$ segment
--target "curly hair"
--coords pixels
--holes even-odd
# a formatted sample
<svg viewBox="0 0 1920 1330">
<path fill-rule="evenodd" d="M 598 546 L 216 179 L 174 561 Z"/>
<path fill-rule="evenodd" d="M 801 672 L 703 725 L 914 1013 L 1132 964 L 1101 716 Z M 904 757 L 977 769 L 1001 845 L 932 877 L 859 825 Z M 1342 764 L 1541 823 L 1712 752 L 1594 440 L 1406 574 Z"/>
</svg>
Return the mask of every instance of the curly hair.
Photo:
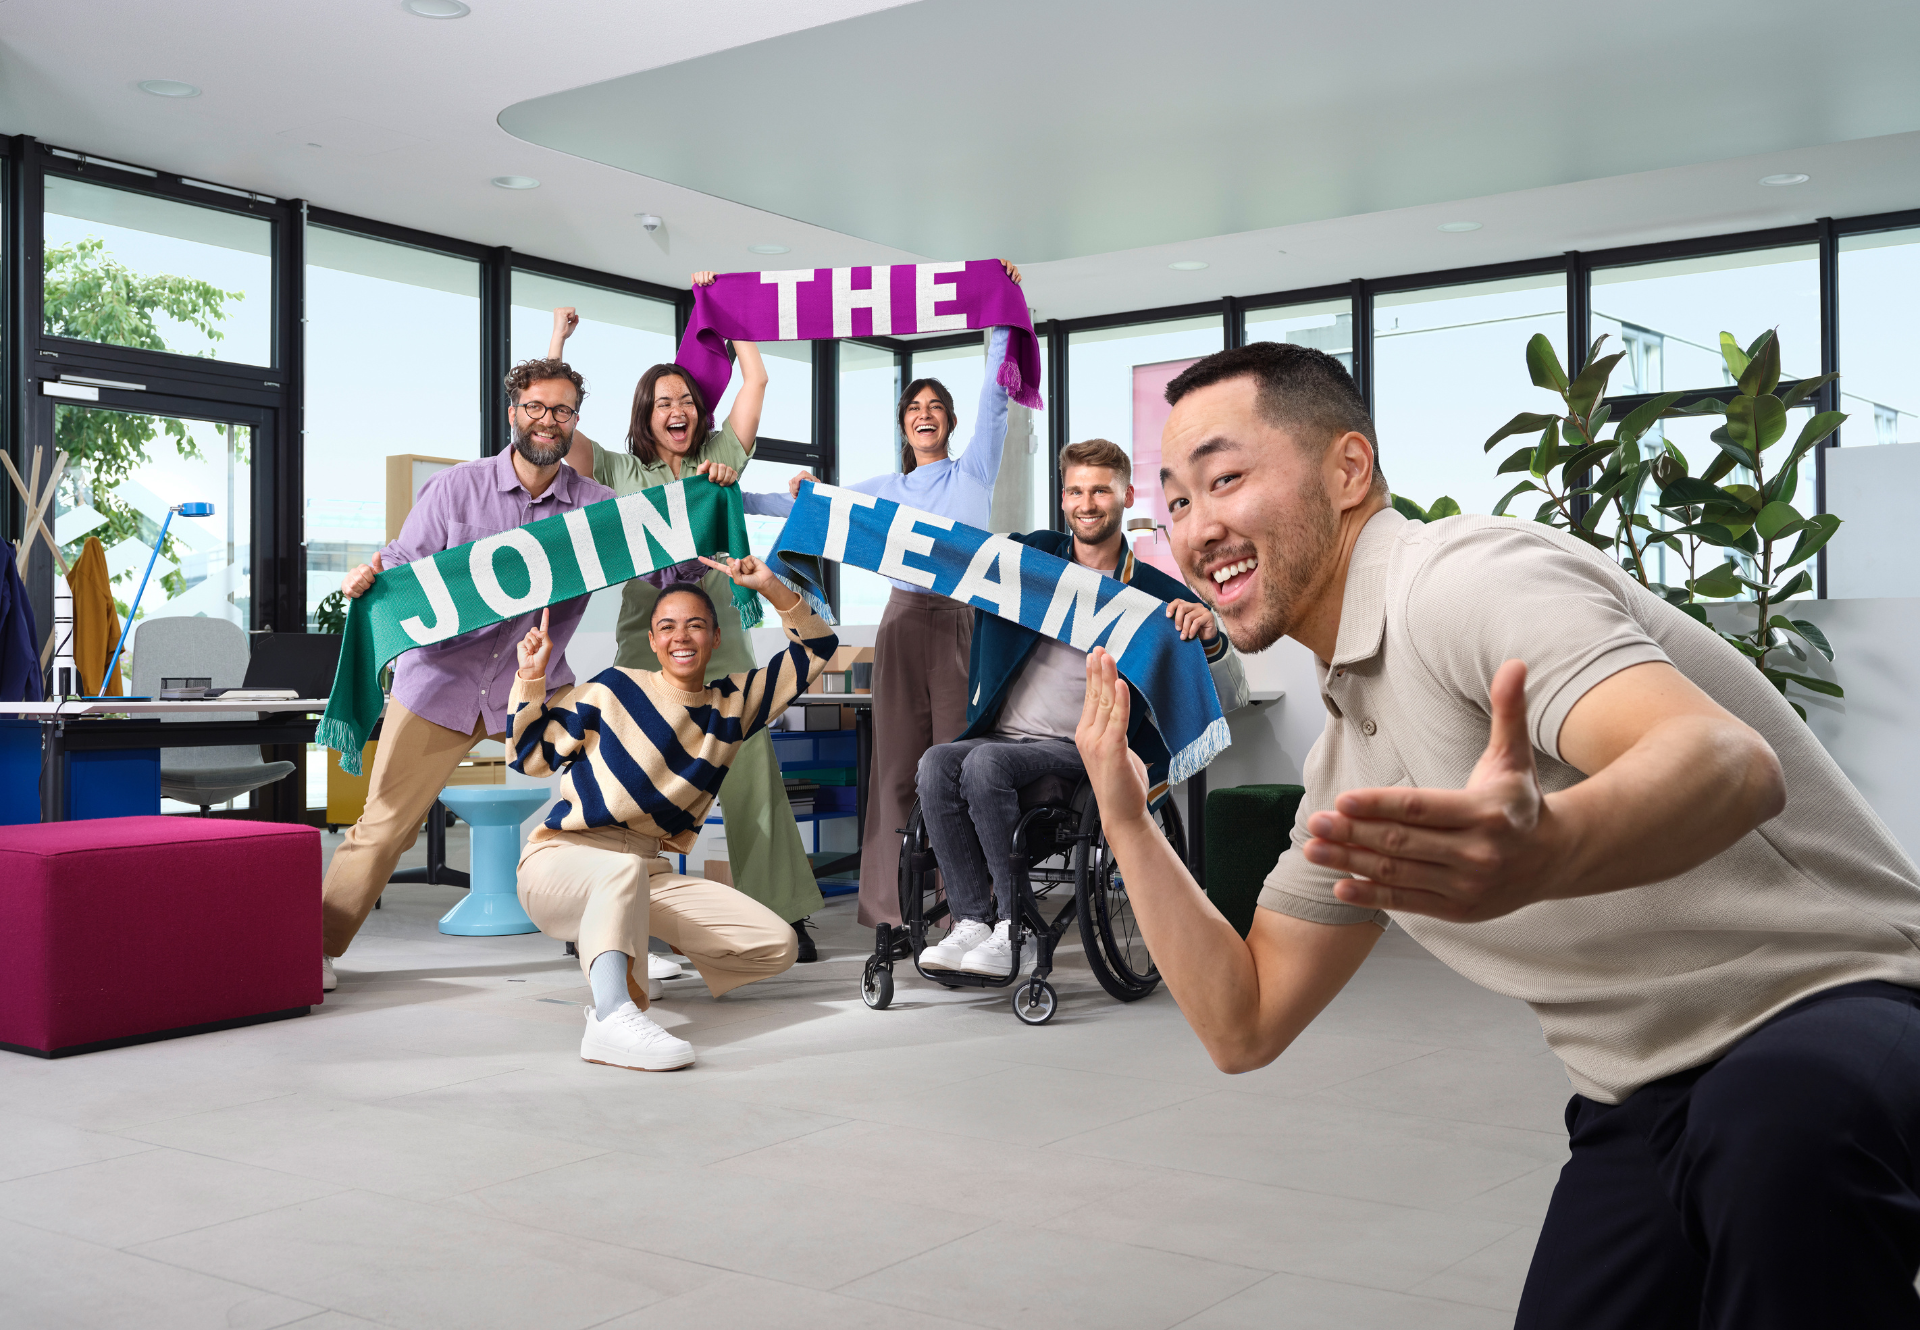
<svg viewBox="0 0 1920 1330">
<path fill-rule="evenodd" d="M 535 382 L 564 379 L 570 382 L 576 390 L 576 408 L 582 403 L 586 394 L 583 376 L 564 361 L 555 359 L 531 359 L 516 364 L 505 377 L 504 383 L 510 402 L 517 404 L 522 393 Z"/>
</svg>

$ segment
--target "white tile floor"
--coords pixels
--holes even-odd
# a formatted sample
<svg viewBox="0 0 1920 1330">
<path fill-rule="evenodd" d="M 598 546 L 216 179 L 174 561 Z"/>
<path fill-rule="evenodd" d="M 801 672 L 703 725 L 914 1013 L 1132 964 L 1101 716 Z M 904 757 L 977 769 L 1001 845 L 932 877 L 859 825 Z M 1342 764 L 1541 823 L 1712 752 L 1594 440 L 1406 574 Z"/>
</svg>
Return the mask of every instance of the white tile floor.
<svg viewBox="0 0 1920 1330">
<path fill-rule="evenodd" d="M 628 1073 L 579 1061 L 580 973 L 548 938 L 449 939 L 433 928 L 458 891 L 396 886 L 340 966 L 342 988 L 306 1019 L 48 1062 L 0 1053 L 0 1325 L 11 1327 L 670 1327 L 1211 1327 L 1471 1330 L 1508 1325 L 1564 1148 L 1559 1112 L 1570 1090 L 1528 1010 L 1460 981 L 1399 933 L 1386 938 L 1350 988 L 1277 1065 L 1234 1079 L 1214 1071 L 1164 992 L 1127 1007 L 1105 998 L 1073 951 L 1062 951 L 1060 1015 L 1039 1029 L 1015 1021 L 1004 995 L 952 994 L 903 977 L 893 1010 L 867 1011 L 855 990 L 868 939 L 844 898 L 819 915 L 823 961 L 714 1001 L 695 980 L 675 981 L 655 1014 L 699 1050 L 695 1068 L 668 1076 Z"/>
</svg>

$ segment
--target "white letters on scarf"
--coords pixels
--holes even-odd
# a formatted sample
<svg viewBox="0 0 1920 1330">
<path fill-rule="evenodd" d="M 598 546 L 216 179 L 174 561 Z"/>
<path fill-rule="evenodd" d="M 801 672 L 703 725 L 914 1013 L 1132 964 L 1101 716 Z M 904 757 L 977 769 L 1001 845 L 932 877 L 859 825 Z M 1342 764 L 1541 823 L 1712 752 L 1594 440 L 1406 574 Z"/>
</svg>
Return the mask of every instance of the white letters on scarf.
<svg viewBox="0 0 1920 1330">
<path fill-rule="evenodd" d="M 1020 573 L 1022 545 L 1002 535 L 993 535 L 974 554 L 967 569 L 953 591 L 952 598 L 965 603 L 976 604 L 983 600 L 991 603 L 990 608 L 1001 617 L 1019 622 L 1021 611 Z M 999 573 L 998 580 L 990 580 L 987 575 L 997 564 Z"/>
<path fill-rule="evenodd" d="M 777 296 L 778 341 L 798 340 L 797 288 L 799 283 L 814 280 L 814 271 L 803 270 L 765 271 L 761 273 L 762 284 L 776 284 Z"/>
<path fill-rule="evenodd" d="M 954 526 L 953 520 L 901 506 L 897 508 L 889 528 L 878 571 L 881 575 L 927 588 L 933 587 L 936 581 L 933 571 L 907 565 L 903 560 L 906 553 L 928 555 L 933 551 L 934 537 L 914 530 L 916 523 L 947 531 Z"/>
<path fill-rule="evenodd" d="M 921 264 L 915 266 L 917 331 L 923 333 L 938 331 L 964 330 L 968 325 L 965 313 L 937 314 L 936 305 L 957 299 L 957 284 L 937 282 L 939 275 L 964 271 L 966 264 L 962 262 Z"/>
<path fill-rule="evenodd" d="M 588 519 L 585 510 L 574 510 L 564 515 L 576 562 L 588 591 L 597 590 L 609 584 L 602 566 Z"/>
<path fill-rule="evenodd" d="M 436 618 L 432 627 L 427 626 L 418 615 L 403 619 L 400 626 L 414 642 L 424 646 L 456 636 L 460 632 L 458 610 L 436 564 L 430 558 L 418 560 L 411 566 Z"/>
<path fill-rule="evenodd" d="M 848 338 L 853 336 L 853 310 L 860 308 L 869 309 L 871 320 L 870 336 L 891 336 L 892 329 L 891 266 L 875 265 L 870 268 L 870 284 L 866 290 L 855 290 L 852 286 L 853 268 L 836 268 L 832 270 L 832 325 L 834 338 Z"/>
<path fill-rule="evenodd" d="M 829 512 L 823 557 L 838 562 L 845 561 L 846 547 L 851 525 L 851 511 L 854 506 L 873 508 L 877 501 L 875 497 L 859 492 L 816 483 L 814 489 L 829 499 Z"/>
<path fill-rule="evenodd" d="M 1099 606 L 1100 591 L 1110 582 L 1101 573 L 1078 564 L 1068 564 L 1058 579 L 1040 631 L 1083 651 L 1090 651 L 1110 624 L 1114 625 L 1103 645 L 1116 658 L 1124 654 L 1135 632 L 1146 619 L 1165 608 L 1163 603 L 1130 585 L 1112 596 L 1104 606 Z M 1060 633 L 1070 614 L 1073 622 L 1067 636 Z"/>
<path fill-rule="evenodd" d="M 516 528 L 474 543 L 469 554 L 469 567 L 476 589 L 491 610 L 503 617 L 514 616 L 549 604 L 552 598 L 553 579 L 551 566 L 538 541 L 523 529 Z M 521 556 L 529 576 L 528 591 L 517 597 L 507 592 L 498 577 L 494 563 L 496 552 L 509 548 Z"/>
<path fill-rule="evenodd" d="M 692 532 L 683 488 L 674 484 L 662 488 L 669 514 L 663 518 L 657 509 L 637 492 L 617 501 L 617 507 L 629 546 L 634 552 L 635 566 L 640 566 L 640 557 L 647 551 L 646 536 L 650 534 L 673 562 L 688 562 L 698 555 Z"/>
</svg>

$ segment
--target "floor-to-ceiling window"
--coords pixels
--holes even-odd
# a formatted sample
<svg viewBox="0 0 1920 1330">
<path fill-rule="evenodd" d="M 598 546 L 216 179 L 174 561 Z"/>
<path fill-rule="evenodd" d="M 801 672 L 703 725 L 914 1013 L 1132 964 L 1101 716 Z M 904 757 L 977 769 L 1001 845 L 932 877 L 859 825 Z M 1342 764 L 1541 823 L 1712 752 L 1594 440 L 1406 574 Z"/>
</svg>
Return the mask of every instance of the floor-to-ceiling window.
<svg viewBox="0 0 1920 1330">
<path fill-rule="evenodd" d="M 891 349 L 845 340 L 838 347 L 837 402 L 837 477 L 843 484 L 898 471 L 900 438 L 894 415 L 895 404 L 904 384 L 900 377 L 900 357 Z M 839 574 L 840 621 L 849 624 L 878 624 L 890 587 L 885 579 L 867 571 L 843 566 Z"/>
<path fill-rule="evenodd" d="M 410 456 L 456 462 L 481 455 L 479 265 L 471 260 L 318 226 L 307 228 L 305 522 L 308 616 L 350 572 L 396 534 L 401 513 L 388 510 L 388 497 L 398 483 L 406 503 L 434 465 L 395 461 Z"/>
<path fill-rule="evenodd" d="M 555 307 L 575 308 L 580 321 L 564 347 L 564 359 L 585 378 L 587 394 L 578 427 L 608 450 L 625 451 L 634 391 L 643 372 L 655 364 L 674 360 L 675 309 L 669 302 L 566 280 L 518 268 L 512 275 L 510 337 L 512 361 L 544 358 L 549 348 Z"/>
<path fill-rule="evenodd" d="M 1485 439 L 1517 412 L 1553 410 L 1559 402 L 1531 384 L 1525 358 L 1525 346 L 1535 334 L 1545 334 L 1566 363 L 1565 274 L 1556 271 L 1531 276 L 1375 295 L 1373 310 L 1373 414 L 1379 439 L 1379 463 L 1393 491 L 1427 507 L 1443 495 L 1453 498 L 1465 512 L 1490 513 L 1514 478 L 1496 475 L 1499 459 L 1484 452 Z"/>
<path fill-rule="evenodd" d="M 1791 379 L 1820 373 L 1820 325 L 1816 245 L 1793 246 L 1595 269 L 1591 277 L 1592 336 L 1609 335 L 1600 353 L 1627 350 L 1610 388 L 1614 395 L 1730 385 L 1721 354 L 1721 333 L 1730 333 L 1743 348 L 1769 328 L 1777 329 L 1784 374 Z"/>
<path fill-rule="evenodd" d="M 1916 318 L 1916 304 L 1920 304 L 1920 228 L 1840 237 L 1839 243 L 1840 311 L 1840 408 L 1850 415 L 1840 437 L 1844 445 L 1920 443 L 1920 324 Z"/>
<path fill-rule="evenodd" d="M 1223 316 L 1215 314 L 1120 327 L 1075 331 L 1069 334 L 1067 419 L 1070 442 L 1102 437 L 1126 450 L 1132 462 L 1135 500 L 1129 519 L 1151 517 L 1159 527 L 1169 520 L 1159 478 L 1161 433 L 1170 411 L 1163 392 L 1173 377 L 1196 360 L 1224 348 Z"/>
</svg>

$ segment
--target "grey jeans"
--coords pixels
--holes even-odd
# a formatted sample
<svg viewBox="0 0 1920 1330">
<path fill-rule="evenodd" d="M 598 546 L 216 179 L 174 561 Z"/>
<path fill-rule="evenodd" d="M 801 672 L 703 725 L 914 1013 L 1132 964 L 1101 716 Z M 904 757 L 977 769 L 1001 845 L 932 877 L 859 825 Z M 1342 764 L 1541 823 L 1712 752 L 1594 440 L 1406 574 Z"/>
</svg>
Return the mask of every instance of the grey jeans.
<svg viewBox="0 0 1920 1330">
<path fill-rule="evenodd" d="M 934 746 L 925 752 L 918 767 L 918 795 L 927 832 L 938 863 L 954 921 L 986 918 L 989 901 L 989 883 L 1002 920 L 1011 918 L 1015 907 L 1015 880 L 1008 856 L 1020 814 L 1019 789 L 1052 774 L 1081 775 L 1085 767 L 1071 740 L 980 737 Z"/>
</svg>

